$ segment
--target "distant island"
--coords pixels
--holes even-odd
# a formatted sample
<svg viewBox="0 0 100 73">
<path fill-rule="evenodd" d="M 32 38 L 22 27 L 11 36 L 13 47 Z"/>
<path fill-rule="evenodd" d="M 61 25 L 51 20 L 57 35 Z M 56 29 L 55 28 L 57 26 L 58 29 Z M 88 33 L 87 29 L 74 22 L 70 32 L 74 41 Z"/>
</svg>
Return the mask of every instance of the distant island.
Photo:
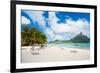
<svg viewBox="0 0 100 73">
<path fill-rule="evenodd" d="M 22 25 L 21 38 L 22 38 L 21 41 L 22 43 L 21 44 L 22 46 L 26 46 L 36 44 L 43 44 L 47 43 L 47 40 L 46 35 L 42 32 L 41 32 L 33 27 L 31 28 L 26 25 Z M 80 33 L 71 39 L 69 40 L 57 40 L 48 42 L 49 43 L 53 43 L 57 44 L 62 43 L 89 43 L 90 42 L 90 38 L 86 37 L 88 36 L 83 35 L 83 34 L 81 31 Z"/>
<path fill-rule="evenodd" d="M 58 42 L 66 43 L 70 43 L 68 42 L 73 43 L 89 43 L 90 42 L 90 38 L 86 37 L 88 36 L 83 35 L 83 33 L 81 32 L 73 38 L 69 40 L 60 41 L 58 40 L 52 41 L 48 43 L 60 43 Z"/>
<path fill-rule="evenodd" d="M 83 32 L 80 32 L 80 33 L 70 40 L 69 41 L 76 43 L 89 43 L 90 42 L 90 38 L 89 38 L 86 36 L 81 33 Z"/>
</svg>

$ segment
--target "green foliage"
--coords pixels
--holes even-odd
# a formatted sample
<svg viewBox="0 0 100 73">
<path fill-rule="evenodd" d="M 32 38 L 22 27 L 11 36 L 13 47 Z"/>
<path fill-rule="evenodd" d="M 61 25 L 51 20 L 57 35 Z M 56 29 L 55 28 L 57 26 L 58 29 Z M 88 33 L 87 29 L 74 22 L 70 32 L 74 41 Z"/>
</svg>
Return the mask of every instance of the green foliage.
<svg viewBox="0 0 100 73">
<path fill-rule="evenodd" d="M 21 29 L 22 27 L 21 34 L 21 44 L 22 46 L 26 46 L 36 44 L 43 44 L 47 42 L 47 40 L 45 39 L 47 39 L 44 33 L 42 32 L 41 32 L 35 28 L 34 27 L 30 28 L 26 25 L 22 25 Z"/>
</svg>

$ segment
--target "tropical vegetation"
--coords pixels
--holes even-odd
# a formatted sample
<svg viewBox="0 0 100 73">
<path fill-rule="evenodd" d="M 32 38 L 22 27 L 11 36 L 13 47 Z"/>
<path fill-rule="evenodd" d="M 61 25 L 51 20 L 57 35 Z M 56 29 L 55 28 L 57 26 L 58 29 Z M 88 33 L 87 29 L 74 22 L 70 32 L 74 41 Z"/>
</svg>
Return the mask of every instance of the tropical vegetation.
<svg viewBox="0 0 100 73">
<path fill-rule="evenodd" d="M 32 45 L 37 44 L 43 44 L 47 42 L 45 34 L 42 32 L 33 27 L 29 27 L 28 25 L 21 25 L 21 45 L 24 46 Z"/>
</svg>

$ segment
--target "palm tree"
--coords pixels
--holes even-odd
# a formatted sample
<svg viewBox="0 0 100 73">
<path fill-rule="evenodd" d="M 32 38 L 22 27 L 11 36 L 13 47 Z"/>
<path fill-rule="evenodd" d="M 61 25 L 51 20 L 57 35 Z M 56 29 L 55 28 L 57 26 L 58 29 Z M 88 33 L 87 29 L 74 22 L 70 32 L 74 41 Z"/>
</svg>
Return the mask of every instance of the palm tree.
<svg viewBox="0 0 100 73">
<path fill-rule="evenodd" d="M 22 25 L 22 30 L 21 35 L 22 41 L 22 45 L 28 45 L 29 39 L 29 34 L 30 30 L 29 29 L 26 25 Z"/>
<path fill-rule="evenodd" d="M 35 44 L 33 45 L 38 44 L 43 44 L 47 42 L 45 34 L 42 33 L 44 32 L 41 32 L 35 28 L 34 27 L 30 28 L 26 25 L 23 25 L 22 28 L 21 35 L 22 41 L 21 39 L 23 47 L 25 45 L 32 45 Z"/>
</svg>

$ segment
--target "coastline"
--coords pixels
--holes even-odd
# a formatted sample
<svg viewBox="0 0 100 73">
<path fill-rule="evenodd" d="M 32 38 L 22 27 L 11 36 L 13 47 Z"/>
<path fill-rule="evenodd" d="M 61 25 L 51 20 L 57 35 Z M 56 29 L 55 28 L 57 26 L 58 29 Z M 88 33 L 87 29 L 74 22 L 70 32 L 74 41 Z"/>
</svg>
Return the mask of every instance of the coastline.
<svg viewBox="0 0 100 73">
<path fill-rule="evenodd" d="M 44 48 L 42 48 L 38 49 L 39 46 L 35 46 L 38 47 L 33 51 L 32 52 L 31 46 L 23 46 L 21 49 L 21 62 L 24 63 L 30 63 L 34 62 L 32 63 L 37 62 L 54 62 L 59 61 L 57 62 L 62 61 L 68 61 L 83 60 L 88 60 L 90 57 L 90 53 L 89 49 L 85 49 L 71 48 L 62 48 L 55 46 L 47 46 Z"/>
</svg>

